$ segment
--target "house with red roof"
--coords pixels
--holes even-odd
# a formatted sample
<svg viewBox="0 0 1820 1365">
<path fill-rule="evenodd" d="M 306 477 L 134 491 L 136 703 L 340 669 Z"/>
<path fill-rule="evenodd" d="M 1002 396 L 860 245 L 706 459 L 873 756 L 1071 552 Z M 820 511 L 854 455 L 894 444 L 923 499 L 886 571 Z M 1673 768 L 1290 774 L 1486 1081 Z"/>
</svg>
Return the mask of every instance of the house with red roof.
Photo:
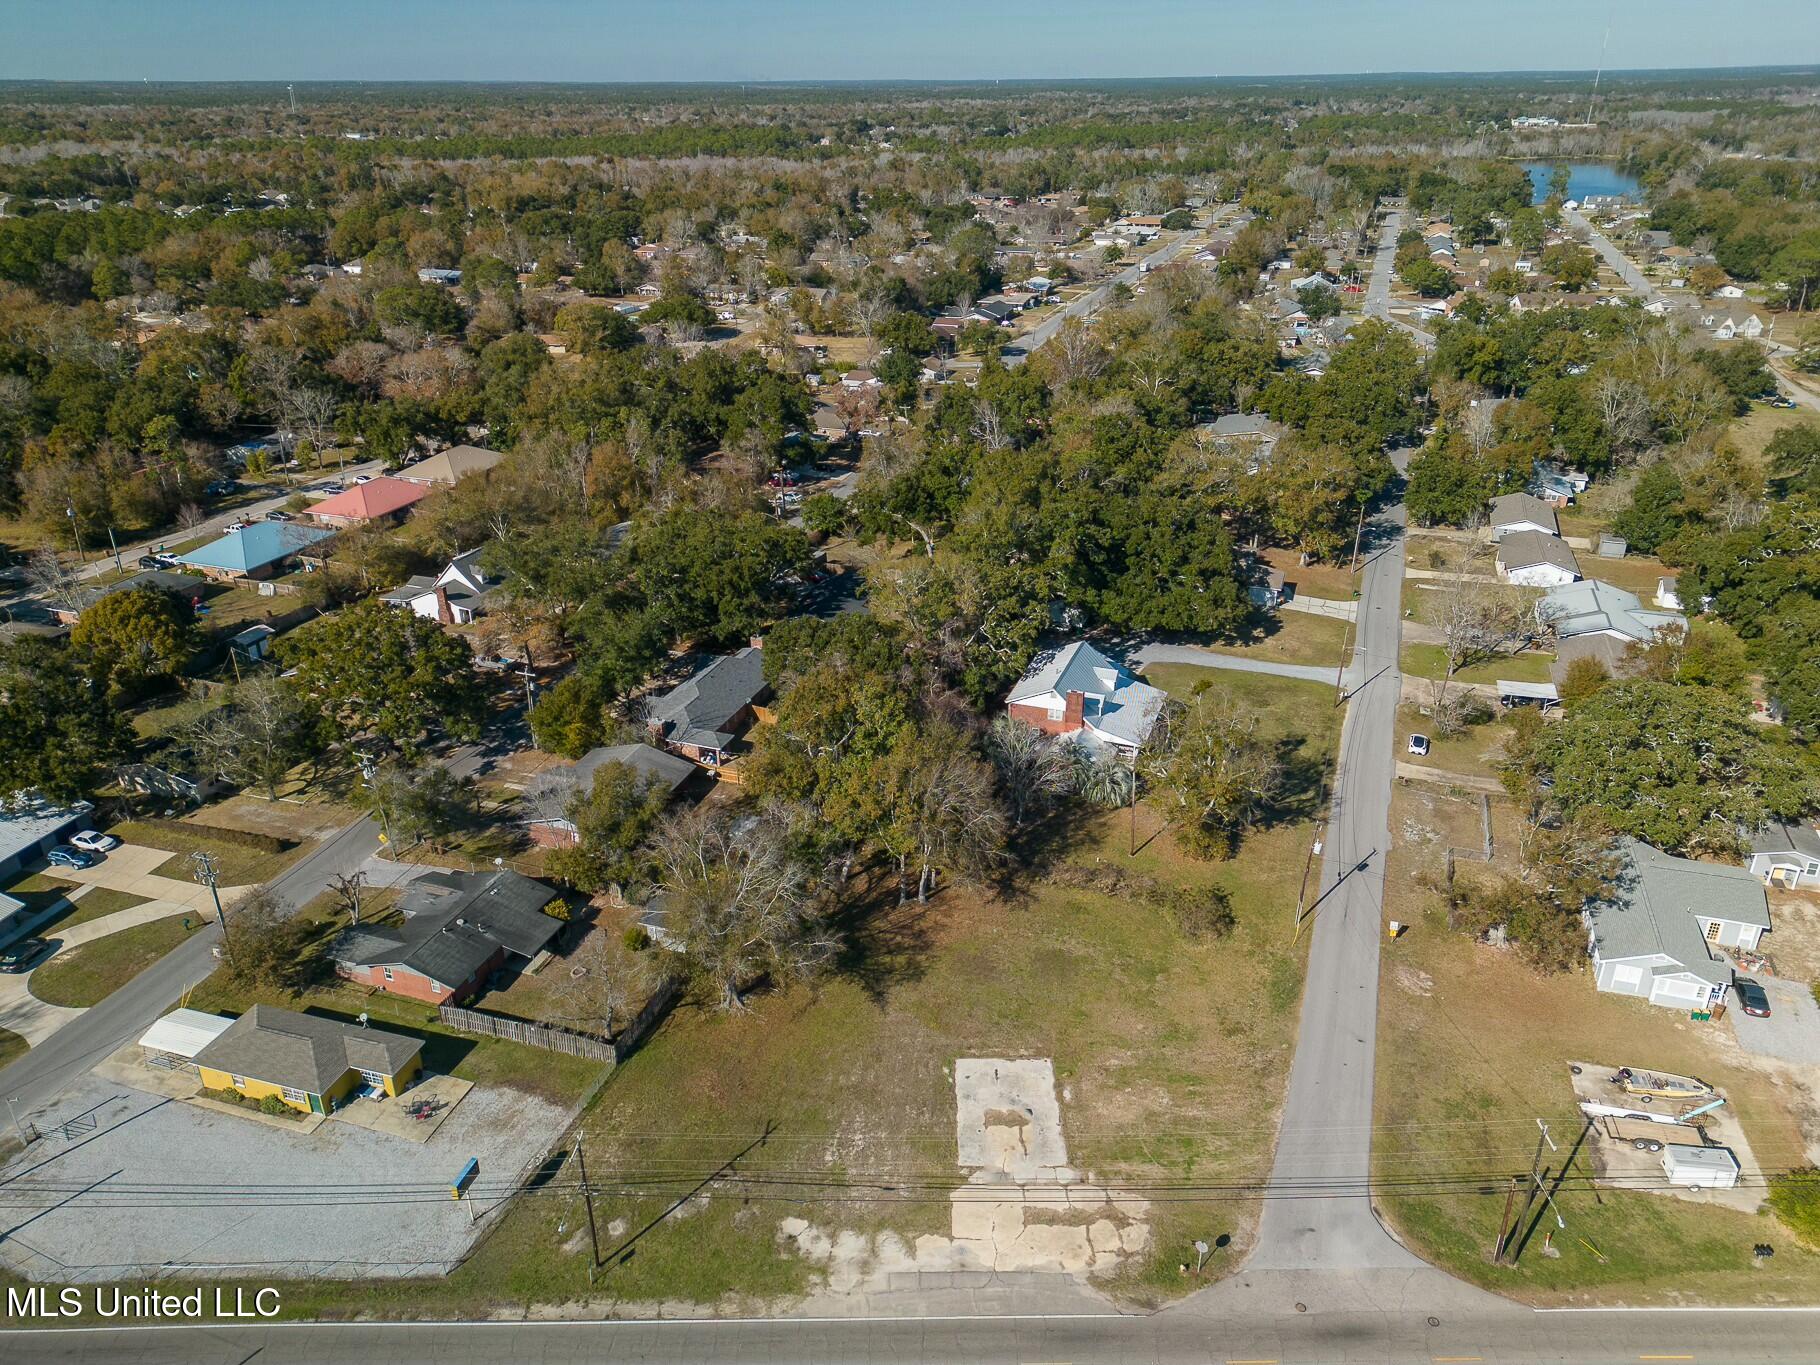
<svg viewBox="0 0 1820 1365">
<path fill-rule="evenodd" d="M 391 477 L 378 477 L 352 487 L 312 506 L 305 514 L 323 525 L 336 527 L 401 521 L 411 506 L 429 494 L 431 489 L 425 485 Z"/>
</svg>

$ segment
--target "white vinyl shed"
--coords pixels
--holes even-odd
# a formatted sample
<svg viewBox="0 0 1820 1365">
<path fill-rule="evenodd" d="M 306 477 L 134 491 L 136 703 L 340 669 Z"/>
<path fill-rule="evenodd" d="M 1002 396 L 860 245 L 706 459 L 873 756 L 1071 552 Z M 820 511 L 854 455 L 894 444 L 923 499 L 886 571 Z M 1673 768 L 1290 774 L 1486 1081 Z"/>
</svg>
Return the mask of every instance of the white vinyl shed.
<svg viewBox="0 0 1820 1365">
<path fill-rule="evenodd" d="M 193 1066 L 195 1056 L 233 1023 L 232 1019 L 186 1008 L 179 1008 L 157 1020 L 138 1041 L 147 1061 L 155 1065 L 171 1066 Z"/>
</svg>

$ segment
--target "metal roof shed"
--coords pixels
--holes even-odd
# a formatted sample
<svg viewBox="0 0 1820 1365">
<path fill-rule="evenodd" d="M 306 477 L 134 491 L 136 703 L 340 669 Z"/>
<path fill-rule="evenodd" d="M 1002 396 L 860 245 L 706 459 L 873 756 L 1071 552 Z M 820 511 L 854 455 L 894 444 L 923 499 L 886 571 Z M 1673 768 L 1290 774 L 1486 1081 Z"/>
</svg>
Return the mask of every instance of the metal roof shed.
<svg viewBox="0 0 1820 1365">
<path fill-rule="evenodd" d="M 1508 680 L 1498 680 L 1496 684 L 1501 705 L 1508 709 L 1522 705 L 1536 705 L 1545 710 L 1559 705 L 1559 695 L 1557 687 L 1552 683 L 1536 683 Z"/>
<path fill-rule="evenodd" d="M 139 1038 L 139 1045 L 144 1051 L 191 1061 L 205 1047 L 233 1024 L 233 1019 L 187 1008 L 179 1008 L 160 1018 Z"/>
<path fill-rule="evenodd" d="M 1670 1183 L 1676 1186 L 1691 1188 L 1732 1188 L 1738 1183 L 1739 1165 L 1730 1149 L 1722 1147 L 1698 1147 L 1680 1144 L 1670 1144 L 1663 1149 L 1662 1162 Z"/>
</svg>

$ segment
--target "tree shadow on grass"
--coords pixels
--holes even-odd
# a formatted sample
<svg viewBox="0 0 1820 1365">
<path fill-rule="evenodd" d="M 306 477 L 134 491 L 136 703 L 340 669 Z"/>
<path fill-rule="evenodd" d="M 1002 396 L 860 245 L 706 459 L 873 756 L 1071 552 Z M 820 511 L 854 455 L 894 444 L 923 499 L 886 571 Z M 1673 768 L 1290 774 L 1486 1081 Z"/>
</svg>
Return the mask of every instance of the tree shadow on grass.
<svg viewBox="0 0 1820 1365">
<path fill-rule="evenodd" d="M 857 983 L 875 1003 L 883 1003 L 893 989 L 923 977 L 933 945 L 934 907 L 911 899 L 898 905 L 895 877 L 886 875 L 869 876 L 860 895 L 847 903 L 835 922 L 843 938 L 833 966 L 839 974 Z"/>
</svg>

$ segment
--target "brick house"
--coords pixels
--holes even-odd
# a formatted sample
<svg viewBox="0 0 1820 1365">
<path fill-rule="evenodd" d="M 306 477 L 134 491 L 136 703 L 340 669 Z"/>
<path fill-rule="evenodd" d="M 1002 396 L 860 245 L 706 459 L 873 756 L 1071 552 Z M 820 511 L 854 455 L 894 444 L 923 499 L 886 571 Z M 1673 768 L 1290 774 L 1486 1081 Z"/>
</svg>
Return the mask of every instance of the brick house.
<svg viewBox="0 0 1820 1365">
<path fill-rule="evenodd" d="M 1090 645 L 1077 641 L 1055 650 L 1039 653 L 1007 697 L 1006 710 L 1010 715 L 1049 735 L 1074 736 L 1089 746 L 1129 754 L 1141 747 L 1154 725 L 1167 697 L 1162 691 L 1138 680 L 1131 672 Z"/>
<path fill-rule="evenodd" d="M 523 802 L 530 813 L 525 830 L 533 843 L 546 848 L 572 847 L 579 842 L 578 831 L 568 817 L 569 804 L 577 793 L 591 791 L 596 772 L 607 763 L 619 763 L 631 769 L 645 790 L 663 790 L 671 799 L 700 770 L 688 759 L 645 743 L 597 747 L 575 762 L 554 767 L 538 775 L 526 789 Z"/>
<path fill-rule="evenodd" d="M 559 897 L 550 886 L 508 870 L 480 874 L 439 870 L 419 876 L 407 889 L 396 907 L 404 917 L 402 925 L 362 925 L 347 930 L 331 945 L 330 956 L 338 975 L 386 992 L 433 1004 L 457 1003 L 477 993 L 492 973 L 512 961 L 528 961 L 544 951 L 564 923 L 544 911 Z"/>
<path fill-rule="evenodd" d="M 761 647 L 754 645 L 721 657 L 651 704 L 647 716 L 653 742 L 702 766 L 717 769 L 727 761 L 729 749 L 756 717 L 757 708 L 770 691 L 764 679 Z"/>
</svg>

